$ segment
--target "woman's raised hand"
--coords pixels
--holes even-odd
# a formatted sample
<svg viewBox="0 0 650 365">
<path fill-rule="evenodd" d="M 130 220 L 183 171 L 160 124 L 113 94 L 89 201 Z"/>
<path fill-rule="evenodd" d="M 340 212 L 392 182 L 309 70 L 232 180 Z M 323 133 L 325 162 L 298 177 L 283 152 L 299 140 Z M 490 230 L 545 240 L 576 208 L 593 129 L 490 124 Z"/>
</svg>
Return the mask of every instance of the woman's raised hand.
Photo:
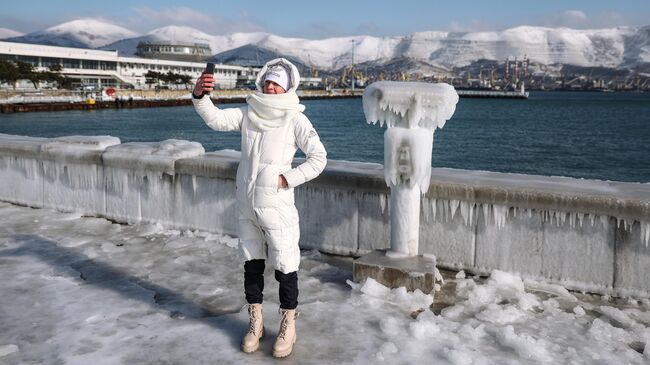
<svg viewBox="0 0 650 365">
<path fill-rule="evenodd" d="M 194 96 L 199 97 L 205 93 L 208 93 L 214 90 L 214 78 L 213 74 L 202 73 L 197 80 L 195 87 L 193 91 Z"/>
</svg>

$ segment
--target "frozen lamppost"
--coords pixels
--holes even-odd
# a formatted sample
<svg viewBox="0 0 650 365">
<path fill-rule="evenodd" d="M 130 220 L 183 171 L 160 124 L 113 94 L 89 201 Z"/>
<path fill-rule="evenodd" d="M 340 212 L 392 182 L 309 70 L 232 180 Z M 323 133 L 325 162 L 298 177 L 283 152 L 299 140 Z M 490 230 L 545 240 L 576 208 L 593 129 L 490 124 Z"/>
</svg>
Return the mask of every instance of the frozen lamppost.
<svg viewBox="0 0 650 365">
<path fill-rule="evenodd" d="M 442 128 L 447 120 L 453 116 L 458 99 L 458 95 L 452 86 L 444 83 L 401 82 L 381 81 L 372 84 L 365 89 L 363 96 L 363 107 L 367 122 L 374 124 L 379 122 L 381 127 L 385 122 L 388 127 L 384 135 L 384 172 L 386 183 L 391 188 L 390 208 L 391 232 L 389 256 L 397 257 L 418 255 L 420 196 L 428 190 L 430 180 L 433 136 L 436 128 Z"/>
</svg>

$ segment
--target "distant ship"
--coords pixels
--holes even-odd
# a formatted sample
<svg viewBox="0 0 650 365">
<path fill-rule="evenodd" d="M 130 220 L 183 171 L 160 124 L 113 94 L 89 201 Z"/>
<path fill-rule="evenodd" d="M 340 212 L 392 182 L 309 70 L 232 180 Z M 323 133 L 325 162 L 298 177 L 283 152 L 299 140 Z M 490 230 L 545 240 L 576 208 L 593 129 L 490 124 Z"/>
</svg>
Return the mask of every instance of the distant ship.
<svg viewBox="0 0 650 365">
<path fill-rule="evenodd" d="M 526 91 L 523 83 L 521 83 L 520 89 L 512 91 L 500 90 L 489 90 L 455 89 L 460 97 L 473 98 L 498 98 L 521 99 L 528 99 L 530 93 Z"/>
</svg>

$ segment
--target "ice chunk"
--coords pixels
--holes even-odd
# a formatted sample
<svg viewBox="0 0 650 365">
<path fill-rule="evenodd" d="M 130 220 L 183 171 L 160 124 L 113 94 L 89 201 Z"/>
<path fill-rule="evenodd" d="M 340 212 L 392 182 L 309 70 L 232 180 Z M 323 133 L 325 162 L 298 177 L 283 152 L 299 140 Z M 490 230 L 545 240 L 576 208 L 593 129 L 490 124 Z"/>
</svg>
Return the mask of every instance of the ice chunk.
<svg viewBox="0 0 650 365">
<path fill-rule="evenodd" d="M 496 304 L 489 304 L 486 309 L 476 314 L 476 318 L 484 321 L 500 325 L 504 325 L 508 324 L 515 323 L 525 318 L 527 315 L 525 312 L 512 305 L 502 307 Z"/>
<path fill-rule="evenodd" d="M 507 325 L 506 327 L 498 329 L 495 336 L 497 340 L 502 346 L 512 348 L 518 355 L 524 359 L 532 360 L 533 362 L 540 363 L 550 362 L 552 359 L 551 354 L 545 349 L 547 348 L 546 343 L 542 338 L 538 340 L 527 334 L 519 334 L 515 333 L 514 329 L 511 325 Z"/>
<path fill-rule="evenodd" d="M 454 114 L 456 105 L 458 101 L 458 96 L 454 88 L 450 85 L 442 83 L 405 82 L 380 81 L 372 84 L 365 89 L 363 96 L 363 107 L 367 123 L 379 123 L 383 126 L 384 122 L 390 127 L 398 126 L 406 128 L 425 128 L 429 129 L 442 128 L 447 120 Z"/>
<path fill-rule="evenodd" d="M 549 293 L 549 294 L 553 294 L 566 300 L 573 302 L 577 302 L 578 300 L 575 296 L 570 293 L 567 289 L 560 285 L 546 283 L 527 279 L 528 280 L 524 280 L 525 287 L 530 290 Z"/>
<path fill-rule="evenodd" d="M 0 357 L 3 357 L 19 351 L 19 347 L 17 345 L 13 344 L 8 344 L 10 345 L 6 345 L 0 346 Z"/>
<path fill-rule="evenodd" d="M 160 142 L 138 142 L 126 143 L 113 147 L 109 147 L 103 155 L 102 158 L 106 166 L 139 170 L 143 169 L 157 171 L 170 172 L 174 170 L 174 161 L 182 158 L 195 157 L 206 152 L 200 143 L 181 140 L 170 139 Z"/>
<path fill-rule="evenodd" d="M 398 352 L 398 348 L 396 346 L 393 342 L 385 342 L 380 348 L 380 349 L 376 354 L 377 359 L 381 361 L 385 361 L 385 355 L 394 354 Z"/>
<path fill-rule="evenodd" d="M 428 308 L 433 302 L 433 296 L 428 294 L 424 294 L 421 290 L 417 289 L 412 292 L 407 292 L 405 287 L 391 289 L 379 283 L 372 278 L 368 278 L 365 283 L 361 286 L 360 291 L 368 296 L 388 302 L 392 303 L 398 307 L 409 313 L 422 308 Z"/>
<path fill-rule="evenodd" d="M 628 314 L 617 308 L 612 307 L 608 306 L 600 306 L 599 311 L 606 316 L 616 321 L 625 327 L 631 327 L 635 325 L 636 321 L 629 316 Z"/>
<path fill-rule="evenodd" d="M 43 150 L 54 148 L 66 148 L 66 146 L 74 146 L 77 148 L 91 150 L 103 150 L 111 146 L 121 143 L 119 138 L 111 136 L 63 136 L 54 138 L 43 146 Z"/>
<path fill-rule="evenodd" d="M 417 321 L 410 323 L 409 327 L 409 331 L 413 337 L 417 340 L 421 341 L 425 341 L 432 338 L 440 334 L 441 329 L 435 322 L 435 318 L 426 318 L 434 315 L 428 311 L 419 316 Z"/>
<path fill-rule="evenodd" d="M 382 297 L 388 297 L 390 294 L 390 289 L 383 285 L 377 282 L 376 280 L 369 278 L 361 288 L 360 290 L 365 294 L 375 297 L 381 298 Z"/>
<path fill-rule="evenodd" d="M 601 341 L 608 341 L 610 342 L 615 341 L 619 341 L 629 343 L 633 341 L 634 337 L 629 333 L 623 329 L 615 327 L 599 318 L 595 318 L 587 332 L 588 336 L 594 340 Z"/>
<path fill-rule="evenodd" d="M 503 271 L 497 270 L 493 270 L 487 282 L 501 288 L 508 288 L 514 291 L 519 292 L 524 292 L 524 284 L 521 278 L 517 276 Z"/>
</svg>

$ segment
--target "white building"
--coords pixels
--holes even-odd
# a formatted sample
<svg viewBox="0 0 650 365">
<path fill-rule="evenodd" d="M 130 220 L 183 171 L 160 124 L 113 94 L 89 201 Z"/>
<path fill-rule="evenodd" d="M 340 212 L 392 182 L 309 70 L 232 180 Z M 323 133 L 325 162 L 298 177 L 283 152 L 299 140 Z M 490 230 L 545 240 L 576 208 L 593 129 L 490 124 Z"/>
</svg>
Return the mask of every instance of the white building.
<svg viewBox="0 0 650 365">
<path fill-rule="evenodd" d="M 119 56 L 117 51 L 109 51 L 7 42 L 0 41 L 0 59 L 11 60 L 18 60 L 32 64 L 39 71 L 46 70 L 48 66 L 59 64 L 63 67 L 62 74 L 76 80 L 76 86 L 80 86 L 100 88 L 109 86 L 116 87 L 132 87 L 138 89 L 150 88 L 146 83 L 145 75 L 149 70 L 161 73 L 172 72 L 178 74 L 188 74 L 195 80 L 205 68 L 205 63 L 126 57 Z M 224 65 L 219 64 L 215 68 L 216 88 L 231 89 L 254 80 L 259 68 Z"/>
</svg>

